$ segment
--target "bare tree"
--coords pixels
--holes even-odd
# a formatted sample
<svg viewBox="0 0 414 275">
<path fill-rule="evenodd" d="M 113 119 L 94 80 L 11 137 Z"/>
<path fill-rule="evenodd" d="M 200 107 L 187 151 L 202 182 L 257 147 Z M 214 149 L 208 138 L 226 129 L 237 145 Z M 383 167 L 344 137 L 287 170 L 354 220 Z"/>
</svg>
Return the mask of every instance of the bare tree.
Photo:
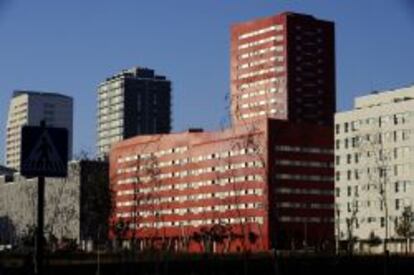
<svg viewBox="0 0 414 275">
<path fill-rule="evenodd" d="M 396 230 L 397 235 L 404 238 L 406 242 L 405 246 L 406 250 L 406 253 L 409 253 L 411 249 L 411 238 L 414 234 L 414 228 L 413 224 L 414 220 L 414 214 L 411 208 L 412 207 L 405 207 L 403 212 L 396 225 L 395 232 Z"/>
<path fill-rule="evenodd" d="M 45 232 L 48 232 L 50 237 L 59 236 L 58 240 L 67 239 L 77 239 L 74 230 L 80 219 L 79 199 L 80 193 L 79 187 L 73 182 L 65 178 L 62 182 L 47 181 L 46 189 L 48 194 L 46 205 L 48 219 L 45 227 Z"/>
<path fill-rule="evenodd" d="M 261 237 L 262 232 L 260 223 L 258 223 L 259 231 L 257 235 L 251 227 L 252 219 L 256 218 L 246 216 L 245 204 L 247 204 L 243 197 L 252 195 L 257 196 L 254 189 L 254 195 L 250 190 L 248 181 L 257 180 L 253 175 L 245 175 L 239 172 L 241 168 L 253 169 L 255 176 L 258 169 L 263 172 L 266 166 L 265 159 L 265 150 L 261 141 L 261 136 L 263 132 L 253 124 L 241 126 L 241 132 L 236 131 L 233 133 L 234 139 L 227 148 L 229 150 L 227 155 L 221 158 L 220 165 L 225 169 L 222 171 L 217 171 L 217 181 L 220 183 L 224 181 L 231 187 L 231 192 L 222 200 L 224 204 L 231 207 L 236 213 L 236 227 L 229 223 L 227 227 L 230 232 L 228 234 L 228 242 L 231 243 L 236 240 L 240 241 L 242 252 L 246 252 L 248 247 L 247 243 L 256 244 L 258 238 Z M 261 207 L 266 207 L 267 203 L 260 202 Z M 266 174 L 259 172 L 260 176 L 264 179 Z"/>
<path fill-rule="evenodd" d="M 348 253 L 353 254 L 354 248 L 357 238 L 354 233 L 355 228 L 358 226 L 358 212 L 359 214 L 358 200 L 354 198 L 354 199 L 350 206 L 351 215 L 350 217 L 346 219 L 347 239 L 347 249 Z"/>
<path fill-rule="evenodd" d="M 380 210 L 383 212 L 384 218 L 385 236 L 383 242 L 383 246 L 384 252 L 388 251 L 389 229 L 389 197 L 388 193 L 391 188 L 392 181 L 391 180 L 391 167 L 392 155 L 390 149 L 384 141 L 383 132 L 378 129 L 374 129 L 374 130 L 366 132 L 362 135 L 356 137 L 356 144 L 361 160 L 366 162 L 364 166 L 366 169 L 365 173 L 367 182 L 361 189 L 369 195 L 374 194 L 380 205 Z"/>
<path fill-rule="evenodd" d="M 127 223 L 127 227 L 126 231 L 118 231 L 122 236 L 123 240 L 129 239 L 130 245 L 130 249 L 134 252 L 142 248 L 146 249 L 148 244 L 147 240 L 149 239 L 150 243 L 150 249 L 154 248 L 155 243 L 154 241 L 158 235 L 158 230 L 153 230 L 149 228 L 143 227 L 141 225 L 145 217 L 141 213 L 149 211 L 147 204 L 151 207 L 150 212 L 154 217 L 152 227 L 155 229 L 158 223 L 164 217 L 160 215 L 157 203 L 154 202 L 159 199 L 158 193 L 160 189 L 161 183 L 159 176 L 160 175 L 160 171 L 158 159 L 153 152 L 149 152 L 148 148 L 153 144 L 157 145 L 157 149 L 162 136 L 156 136 L 153 140 L 147 143 L 140 149 L 140 153 L 134 156 L 135 163 L 134 161 L 132 165 L 127 166 L 128 173 L 134 172 L 130 178 L 130 192 L 127 196 L 133 201 L 129 208 L 130 217 L 124 217 L 121 222 L 123 224 Z M 145 233 L 146 229 L 149 232 L 154 232 L 153 236 L 145 237 Z M 116 177 L 110 181 L 112 182 L 116 181 L 117 176 L 113 176 Z M 164 231 L 163 237 L 165 234 L 165 229 Z"/>
<path fill-rule="evenodd" d="M 163 224 L 164 220 L 163 207 L 160 207 L 161 202 L 160 200 L 161 196 L 158 194 L 161 190 L 161 185 L 160 174 L 161 174 L 157 157 L 152 153 L 146 163 L 146 167 L 145 171 L 146 175 L 149 179 L 150 184 L 153 191 L 151 195 L 152 203 L 151 202 L 152 210 L 152 214 L 154 218 L 153 222 L 154 234 L 152 242 L 152 248 L 158 248 L 156 244 L 157 244 L 156 240 L 160 234 L 159 230 L 160 224 Z M 166 230 L 164 225 L 161 225 L 162 229 L 161 236 L 161 246 L 163 247 L 165 244 Z"/>
<path fill-rule="evenodd" d="M 115 237 L 115 239 L 118 243 L 122 244 L 123 241 L 127 240 L 128 236 L 128 233 L 130 229 L 130 221 L 129 221 L 126 219 L 121 217 L 114 221 L 111 226 L 112 227 L 111 229 Z"/>
</svg>

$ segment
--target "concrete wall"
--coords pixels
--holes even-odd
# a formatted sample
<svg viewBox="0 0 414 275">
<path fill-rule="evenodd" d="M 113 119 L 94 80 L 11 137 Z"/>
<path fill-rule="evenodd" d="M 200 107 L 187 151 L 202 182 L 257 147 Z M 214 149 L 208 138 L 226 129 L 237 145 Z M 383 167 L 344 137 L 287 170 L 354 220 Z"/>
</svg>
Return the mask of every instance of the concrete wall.
<svg viewBox="0 0 414 275">
<path fill-rule="evenodd" d="M 59 239 L 63 238 L 76 239 L 78 243 L 83 239 L 92 240 L 96 238 L 106 238 L 108 209 L 104 212 L 111 201 L 102 199 L 108 191 L 108 167 L 106 163 L 93 161 L 79 161 L 69 163 L 68 177 L 63 179 L 46 179 L 45 196 L 45 235 L 52 234 Z M 17 244 L 21 238 L 28 234 L 30 228 L 34 228 L 36 221 L 37 213 L 36 209 L 37 203 L 37 179 L 28 179 L 15 174 L 13 182 L 7 182 L 4 177 L 0 177 L 0 243 L 8 243 Z M 107 194 L 107 199 L 111 194 Z"/>
<path fill-rule="evenodd" d="M 63 237 L 74 239 L 79 239 L 80 231 L 80 222 L 79 218 L 80 214 L 80 181 L 78 175 L 67 179 L 47 179 L 45 190 L 45 236 L 51 233 L 59 239 Z M 12 228 L 8 227 L 11 230 L 15 232 L 2 232 L 0 234 L 5 235 L 2 240 L 15 243 L 24 236 L 28 234 L 29 230 L 35 226 L 37 214 L 37 179 L 27 179 L 20 176 L 16 176 L 13 182 L 4 183 L 0 181 L 0 216 L 11 223 Z"/>
</svg>

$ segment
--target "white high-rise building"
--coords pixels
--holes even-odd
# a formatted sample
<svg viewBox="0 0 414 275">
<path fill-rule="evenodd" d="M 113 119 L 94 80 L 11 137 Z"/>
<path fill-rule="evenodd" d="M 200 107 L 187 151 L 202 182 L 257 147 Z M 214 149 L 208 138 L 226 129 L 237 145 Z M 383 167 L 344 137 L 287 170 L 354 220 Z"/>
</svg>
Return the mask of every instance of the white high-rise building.
<svg viewBox="0 0 414 275">
<path fill-rule="evenodd" d="M 391 251 L 405 251 L 406 240 L 398 234 L 396 229 L 402 221 L 402 214 L 405 209 L 414 209 L 414 86 L 382 92 L 356 98 L 353 110 L 342 112 L 335 115 L 335 147 L 336 229 L 337 240 L 345 242 L 354 239 L 354 248 L 363 251 L 383 251 L 384 239 L 387 239 L 387 249 Z"/>
<path fill-rule="evenodd" d="M 21 130 L 24 125 L 37 126 L 44 120 L 47 126 L 54 127 L 59 127 L 68 129 L 69 135 L 69 159 L 72 159 L 72 145 L 73 123 L 73 98 L 61 94 L 27 91 L 15 91 L 11 100 L 8 113 L 6 141 L 6 166 L 20 171 L 21 135 Z"/>
</svg>

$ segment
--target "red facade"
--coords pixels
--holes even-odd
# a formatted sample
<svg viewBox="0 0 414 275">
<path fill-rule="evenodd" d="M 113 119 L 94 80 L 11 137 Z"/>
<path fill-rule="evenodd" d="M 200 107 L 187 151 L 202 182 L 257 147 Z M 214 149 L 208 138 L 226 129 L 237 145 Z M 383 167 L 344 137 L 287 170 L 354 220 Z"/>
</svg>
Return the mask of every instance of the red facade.
<svg viewBox="0 0 414 275">
<path fill-rule="evenodd" d="M 136 137 L 116 144 L 110 153 L 110 177 L 115 199 L 113 223 L 119 226 L 112 230 L 111 235 L 135 241 L 137 245 L 143 249 L 150 247 L 162 247 L 166 249 L 196 252 L 209 251 L 215 252 L 262 251 L 272 248 L 284 249 L 301 246 L 305 243 L 312 246 L 320 245 L 333 238 L 333 158 L 331 129 L 326 127 L 294 124 L 277 120 L 262 120 L 258 123 L 235 127 L 219 132 L 194 132 Z"/>
<path fill-rule="evenodd" d="M 233 25 L 231 32 L 231 85 L 232 115 L 234 123 L 249 122 L 266 117 L 329 126 L 333 126 L 333 115 L 335 111 L 335 78 L 334 23 L 316 19 L 311 16 L 292 13 L 282 13 L 282 14 Z"/>
<path fill-rule="evenodd" d="M 332 128 L 307 124 L 298 124 L 287 122 L 282 123 L 276 120 L 269 120 L 269 167 L 268 172 L 270 176 L 268 180 L 271 206 L 269 213 L 271 246 L 277 249 L 295 249 L 309 247 L 323 249 L 332 248 L 334 232 L 334 184 L 333 133 Z"/>
<path fill-rule="evenodd" d="M 333 23 L 315 19 L 311 16 L 288 13 L 234 25 L 232 29 L 231 46 L 231 60 L 232 128 L 217 132 L 204 132 L 196 130 L 181 133 L 135 137 L 121 142 L 113 146 L 110 156 L 110 177 L 115 199 L 111 236 L 131 241 L 142 249 L 154 247 L 178 251 L 207 252 L 265 251 L 271 249 L 300 249 L 306 247 L 323 248 L 333 241 L 334 231 L 334 199 L 333 134 L 332 129 L 335 106 L 334 35 Z"/>
</svg>

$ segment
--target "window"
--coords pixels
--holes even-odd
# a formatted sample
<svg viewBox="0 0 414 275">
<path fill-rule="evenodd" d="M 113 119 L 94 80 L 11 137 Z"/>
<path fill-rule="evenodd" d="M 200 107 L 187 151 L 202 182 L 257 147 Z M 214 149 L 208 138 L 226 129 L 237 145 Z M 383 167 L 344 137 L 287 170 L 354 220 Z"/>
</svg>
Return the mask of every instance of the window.
<svg viewBox="0 0 414 275">
<path fill-rule="evenodd" d="M 353 148 L 357 147 L 357 143 L 358 139 L 357 137 L 353 137 L 352 140 L 352 146 Z"/>
<path fill-rule="evenodd" d="M 336 181 L 339 181 L 340 179 L 340 173 L 338 170 L 336 173 Z"/>
<path fill-rule="evenodd" d="M 401 200 L 397 199 L 395 201 L 395 209 L 398 210 L 400 209 L 400 201 Z"/>
<path fill-rule="evenodd" d="M 335 127 L 336 130 L 336 134 L 339 134 L 340 132 L 340 124 L 336 124 Z"/>
<path fill-rule="evenodd" d="M 348 186 L 347 189 L 347 195 L 349 198 L 352 194 L 352 190 L 351 186 Z"/>
<path fill-rule="evenodd" d="M 352 131 L 354 131 L 358 130 L 359 126 L 359 121 L 354 121 L 351 123 L 352 127 Z"/>
<path fill-rule="evenodd" d="M 399 191 L 399 182 L 397 182 L 399 181 L 395 182 L 395 193 L 398 193 Z"/>
<path fill-rule="evenodd" d="M 344 127 L 344 131 L 346 134 L 349 130 L 349 123 L 347 122 L 345 122 Z"/>
<path fill-rule="evenodd" d="M 358 180 L 359 180 L 359 171 L 357 170 L 354 171 L 355 179 Z"/>
<path fill-rule="evenodd" d="M 379 177 L 382 178 L 386 177 L 387 175 L 387 173 L 386 168 L 379 167 L 381 168 L 377 169 L 379 170 Z"/>
<path fill-rule="evenodd" d="M 405 130 L 403 131 L 402 132 L 402 140 L 408 140 L 409 138 L 409 131 Z"/>
</svg>

